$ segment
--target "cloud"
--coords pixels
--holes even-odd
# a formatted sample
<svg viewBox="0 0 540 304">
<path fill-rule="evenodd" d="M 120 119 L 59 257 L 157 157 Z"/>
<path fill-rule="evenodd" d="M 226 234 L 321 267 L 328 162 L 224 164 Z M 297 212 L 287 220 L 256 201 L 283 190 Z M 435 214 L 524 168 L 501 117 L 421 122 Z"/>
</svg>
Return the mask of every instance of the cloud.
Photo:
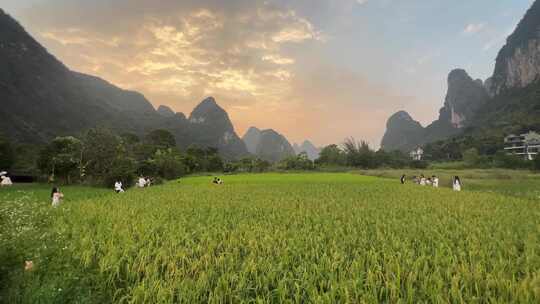
<svg viewBox="0 0 540 304">
<path fill-rule="evenodd" d="M 287 4 L 280 5 L 275 1 L 251 0 L 185 0 L 181 1 L 119 0 L 113 2 L 102 0 L 89 1 L 75 0 L 44 0 L 44 6 L 35 6 L 25 17 L 37 38 L 55 55 L 72 69 L 99 76 L 123 88 L 140 91 L 156 105 L 165 104 L 177 111 L 187 113 L 206 96 L 213 95 L 229 113 L 239 133 L 253 125 L 263 128 L 276 128 L 296 142 L 309 138 L 321 144 L 335 143 L 350 135 L 370 141 L 376 145 L 383 132 L 386 118 L 406 100 L 390 94 L 386 88 L 370 83 L 365 77 L 330 65 L 332 59 L 319 56 L 328 36 L 313 20 Z M 346 5 L 353 4 L 355 0 L 349 0 Z M 327 5 L 322 0 L 318 5 Z"/>
<path fill-rule="evenodd" d="M 485 23 L 470 23 L 472 24 L 468 24 L 463 31 L 464 34 L 467 35 L 473 35 L 480 32 L 485 29 L 486 25 Z"/>
</svg>

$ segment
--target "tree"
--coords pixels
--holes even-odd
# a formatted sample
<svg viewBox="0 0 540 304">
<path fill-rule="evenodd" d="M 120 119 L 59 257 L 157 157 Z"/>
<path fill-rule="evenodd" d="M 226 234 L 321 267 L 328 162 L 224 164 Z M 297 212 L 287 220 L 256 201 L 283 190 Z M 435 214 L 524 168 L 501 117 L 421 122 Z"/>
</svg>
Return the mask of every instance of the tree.
<svg viewBox="0 0 540 304">
<path fill-rule="evenodd" d="M 41 172 L 49 176 L 53 179 L 57 178 L 69 184 L 80 175 L 81 156 L 82 150 L 82 144 L 80 140 L 74 137 L 69 136 L 67 137 L 57 137 L 40 152 L 40 156 L 38 160 L 38 166 Z"/>
<path fill-rule="evenodd" d="M 140 142 L 140 139 L 138 135 L 131 133 L 124 133 L 120 136 L 123 141 L 125 145 L 132 146 Z"/>
<path fill-rule="evenodd" d="M 259 158 L 257 158 L 253 161 L 252 166 L 252 172 L 264 172 L 268 170 L 271 166 L 271 164 L 269 161 L 263 160 Z"/>
<path fill-rule="evenodd" d="M 346 156 L 347 161 L 347 165 L 355 167 L 359 167 L 367 169 L 376 167 L 375 158 L 374 152 L 370 148 L 367 142 L 363 141 L 358 142 L 353 139 L 355 138 L 347 138 L 343 144 L 343 149 Z"/>
<path fill-rule="evenodd" d="M 163 150 L 176 147 L 176 141 L 174 136 L 171 132 L 162 129 L 158 129 L 153 131 L 146 135 L 145 139 L 145 143 L 156 147 L 156 150 L 161 149 Z"/>
<path fill-rule="evenodd" d="M 309 158 L 306 152 L 305 152 L 300 153 L 300 154 L 286 158 L 279 163 L 279 168 L 286 170 L 310 170 L 314 169 L 314 164 Z"/>
<path fill-rule="evenodd" d="M 534 160 L 533 163 L 533 169 L 538 172 L 540 172 L 540 156 L 538 155 L 537 155 Z"/>
<path fill-rule="evenodd" d="M 319 157 L 316 161 L 317 164 L 322 165 L 327 165 L 342 166 L 346 165 L 346 156 L 344 152 L 336 145 L 335 144 L 324 147 L 320 153 Z"/>
<path fill-rule="evenodd" d="M 186 168 L 183 162 L 182 156 L 175 150 L 171 148 L 164 150 L 158 150 L 150 161 L 155 164 L 157 171 L 158 176 L 169 180 L 176 179 L 182 176 L 186 173 Z"/>
<path fill-rule="evenodd" d="M 13 147 L 8 139 L 0 135 L 0 171 L 3 170 L 7 170 L 11 168 L 15 161 L 15 156 Z"/>
<path fill-rule="evenodd" d="M 112 161 L 111 166 L 104 176 L 103 175 L 100 179 L 105 186 L 112 186 L 116 181 L 121 181 L 125 187 L 130 187 L 128 186 L 133 185 L 136 177 L 136 164 L 135 160 L 131 158 L 124 155 L 119 155 Z"/>
<path fill-rule="evenodd" d="M 463 160 L 468 167 L 473 167 L 478 165 L 479 163 L 480 157 L 477 149 L 475 148 L 470 148 L 463 153 Z"/>
<path fill-rule="evenodd" d="M 85 134 L 83 142 L 83 163 L 86 173 L 94 182 L 101 183 L 107 182 L 105 179 L 109 171 L 119 159 L 127 158 L 127 153 L 120 137 L 105 129 L 91 129 Z"/>
</svg>

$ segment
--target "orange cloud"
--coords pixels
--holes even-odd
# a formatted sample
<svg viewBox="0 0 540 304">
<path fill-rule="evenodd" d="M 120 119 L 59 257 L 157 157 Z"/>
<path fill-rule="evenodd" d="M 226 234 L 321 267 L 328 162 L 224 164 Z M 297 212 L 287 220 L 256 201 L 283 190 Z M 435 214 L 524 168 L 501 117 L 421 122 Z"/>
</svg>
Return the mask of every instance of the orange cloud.
<svg viewBox="0 0 540 304">
<path fill-rule="evenodd" d="M 296 142 L 309 138 L 320 144 L 339 142 L 348 135 L 366 139 L 377 145 L 383 131 L 386 118 L 403 100 L 353 73 L 333 67 L 328 63 L 332 58 L 304 56 L 301 51 L 290 52 L 291 45 L 307 53 L 325 44 L 328 37 L 311 22 L 294 10 L 274 6 L 262 1 L 233 1 L 221 4 L 208 1 L 165 1 L 159 4 L 150 0 L 116 1 L 113 7 L 87 4 L 52 6 L 29 15 L 30 25 L 42 43 L 72 69 L 96 75 L 122 87 L 139 91 L 147 96 L 155 105 L 165 104 L 176 110 L 188 113 L 204 96 L 213 95 L 229 113 L 240 134 L 252 125 L 264 128 L 275 128 Z M 82 17 L 90 13 L 97 20 L 88 20 Z M 111 22 L 105 25 L 99 18 L 107 19 Z M 129 9 L 136 6 L 139 10 Z"/>
</svg>

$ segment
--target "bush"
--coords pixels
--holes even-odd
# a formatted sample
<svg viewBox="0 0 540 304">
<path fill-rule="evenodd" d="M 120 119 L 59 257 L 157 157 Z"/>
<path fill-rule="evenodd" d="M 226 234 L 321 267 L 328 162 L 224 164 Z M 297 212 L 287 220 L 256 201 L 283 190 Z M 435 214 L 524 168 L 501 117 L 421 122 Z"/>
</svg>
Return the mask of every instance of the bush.
<svg viewBox="0 0 540 304">
<path fill-rule="evenodd" d="M 540 172 L 540 156 L 537 155 L 534 160 L 533 163 L 533 169 L 536 171 Z"/>
<path fill-rule="evenodd" d="M 0 171 L 2 170 L 6 170 L 10 169 L 13 164 L 15 160 L 14 150 L 10 142 L 5 138 L 1 136 L 0 137 Z"/>
<path fill-rule="evenodd" d="M 289 157 L 283 160 L 278 164 L 278 168 L 280 169 L 287 170 L 313 170 L 314 168 L 314 163 L 308 157 L 307 153 L 303 152 L 298 155 Z"/>
<path fill-rule="evenodd" d="M 410 167 L 414 169 L 427 169 L 429 164 L 425 161 L 421 161 L 415 160 L 417 161 L 413 161 L 410 163 Z"/>
<path fill-rule="evenodd" d="M 157 170 L 157 175 L 161 177 L 169 180 L 176 179 L 186 174 L 186 167 L 185 167 L 180 154 L 176 150 L 170 149 L 166 150 L 158 150 L 155 154 L 152 160 L 149 161 L 155 163 L 153 164 Z"/>
<path fill-rule="evenodd" d="M 116 181 L 121 181 L 125 188 L 133 185 L 136 178 L 136 163 L 134 159 L 126 157 L 119 157 L 114 160 L 112 164 L 110 169 L 102 179 L 101 183 L 107 187 L 112 187 Z"/>
<path fill-rule="evenodd" d="M 508 155 L 503 151 L 499 151 L 494 157 L 493 161 L 493 165 L 498 168 L 517 169 L 523 169 L 530 168 L 531 164 L 529 161 L 523 159 L 518 156 L 512 155 Z"/>
</svg>

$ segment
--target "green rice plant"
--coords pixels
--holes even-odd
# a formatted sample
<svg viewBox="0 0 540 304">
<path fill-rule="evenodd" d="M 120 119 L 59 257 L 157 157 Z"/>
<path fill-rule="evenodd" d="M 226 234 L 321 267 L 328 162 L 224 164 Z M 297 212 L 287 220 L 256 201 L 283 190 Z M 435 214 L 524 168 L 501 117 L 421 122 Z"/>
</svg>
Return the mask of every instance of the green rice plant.
<svg viewBox="0 0 540 304">
<path fill-rule="evenodd" d="M 271 174 L 226 176 L 224 186 L 213 185 L 209 176 L 192 177 L 147 189 L 133 189 L 122 195 L 97 195 L 66 203 L 60 209 L 43 213 L 48 222 L 39 229 L 55 237 L 53 249 L 33 258 L 39 268 L 9 285 L 12 303 L 31 303 L 37 293 L 42 303 L 76 302 L 89 303 L 423 303 L 536 303 L 540 301 L 540 204 L 529 196 L 519 197 L 477 190 L 458 193 L 449 190 L 398 184 L 398 180 L 347 174 Z M 70 296 L 64 298 L 50 291 L 59 289 Z M 37 203 L 38 210 L 48 210 L 48 203 Z M 7 197 L 11 202 L 21 197 L 11 193 Z"/>
</svg>

